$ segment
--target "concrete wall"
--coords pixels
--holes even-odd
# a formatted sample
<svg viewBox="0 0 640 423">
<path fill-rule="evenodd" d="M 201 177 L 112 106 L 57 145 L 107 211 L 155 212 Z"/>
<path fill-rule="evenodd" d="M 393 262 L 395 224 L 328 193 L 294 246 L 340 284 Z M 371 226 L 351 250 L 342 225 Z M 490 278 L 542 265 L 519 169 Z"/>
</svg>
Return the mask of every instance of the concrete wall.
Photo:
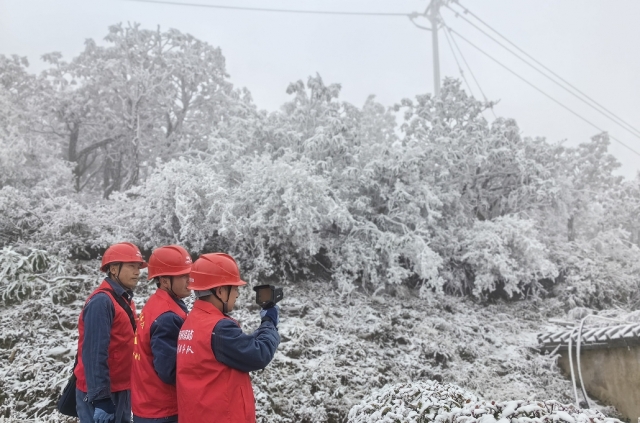
<svg viewBox="0 0 640 423">
<path fill-rule="evenodd" d="M 590 399 L 597 398 L 601 402 L 615 406 L 625 417 L 629 418 L 631 423 L 637 423 L 640 416 L 640 346 L 633 347 L 605 348 L 586 350 L 581 350 L 581 369 L 586 389 Z M 570 370 L 568 352 L 563 350 L 559 359 L 559 365 L 570 379 Z M 573 361 L 576 380 L 579 390 L 579 376 L 578 378 L 576 355 L 574 346 L 573 355 Z M 581 392 L 578 397 L 582 400 Z"/>
</svg>

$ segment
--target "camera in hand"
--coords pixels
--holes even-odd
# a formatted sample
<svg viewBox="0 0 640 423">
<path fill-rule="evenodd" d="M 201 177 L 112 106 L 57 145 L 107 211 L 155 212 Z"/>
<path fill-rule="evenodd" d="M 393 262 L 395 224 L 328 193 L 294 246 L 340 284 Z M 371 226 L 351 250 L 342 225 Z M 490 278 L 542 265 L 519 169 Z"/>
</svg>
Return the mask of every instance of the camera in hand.
<svg viewBox="0 0 640 423">
<path fill-rule="evenodd" d="M 256 303 L 263 309 L 267 309 L 275 306 L 277 302 L 283 299 L 283 288 L 270 285 L 261 285 L 253 288 L 256 293 Z"/>
</svg>

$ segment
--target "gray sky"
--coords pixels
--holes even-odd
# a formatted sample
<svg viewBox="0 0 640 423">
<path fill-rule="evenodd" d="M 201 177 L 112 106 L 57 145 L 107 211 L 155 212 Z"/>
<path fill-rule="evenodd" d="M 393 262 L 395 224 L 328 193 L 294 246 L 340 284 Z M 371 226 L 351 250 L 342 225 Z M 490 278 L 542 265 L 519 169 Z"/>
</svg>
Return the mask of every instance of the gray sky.
<svg viewBox="0 0 640 423">
<path fill-rule="evenodd" d="M 274 110 L 287 100 L 286 88 L 289 83 L 319 73 L 327 83 L 341 83 L 342 99 L 361 106 L 369 94 L 375 94 L 379 102 L 389 107 L 401 99 L 434 90 L 430 33 L 416 28 L 406 17 L 375 17 L 307 15 L 225 10 L 130 2 L 118 0 L 0 0 L 0 54 L 15 54 L 28 57 L 33 71 L 43 69 L 39 57 L 46 52 L 61 51 L 67 60 L 82 51 L 84 39 L 92 38 L 101 42 L 109 25 L 119 22 L 140 22 L 145 28 L 175 28 L 220 47 L 227 61 L 227 70 L 235 86 L 249 88 L 259 108 Z M 640 2 L 636 0 L 460 0 L 462 4 L 527 52 L 633 126 L 640 129 L 640 25 Z M 598 131 L 545 97 L 462 41 L 457 41 L 487 97 L 501 102 L 494 108 L 497 115 L 517 119 L 524 135 L 545 137 L 552 142 L 566 140 L 567 145 L 576 145 L 587 140 Z M 513 57 L 447 9 L 442 10 L 446 23 L 542 89 L 634 149 L 640 152 L 640 140 L 576 99 Z M 372 12 L 423 12 L 428 0 L 189 0 L 189 2 L 251 7 Z M 623 165 L 621 174 L 632 178 L 640 169 L 640 157 L 613 141 L 610 150 Z M 440 31 L 441 76 L 460 76 L 444 35 Z M 468 71 L 466 75 L 477 98 L 481 96 Z"/>
</svg>

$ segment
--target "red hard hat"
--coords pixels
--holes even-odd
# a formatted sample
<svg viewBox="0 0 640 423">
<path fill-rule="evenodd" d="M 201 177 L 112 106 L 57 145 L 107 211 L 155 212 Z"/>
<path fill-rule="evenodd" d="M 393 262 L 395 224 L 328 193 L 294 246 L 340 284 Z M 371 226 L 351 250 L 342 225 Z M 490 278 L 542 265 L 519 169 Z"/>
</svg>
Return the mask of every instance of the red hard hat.
<svg viewBox="0 0 640 423">
<path fill-rule="evenodd" d="M 235 260 L 230 255 L 222 253 L 208 253 L 200 256 L 193 264 L 191 272 L 191 282 L 188 287 L 190 290 L 208 290 L 216 287 L 229 285 L 236 286 L 246 285 L 246 282 L 241 280 L 239 270 Z"/>
<path fill-rule="evenodd" d="M 136 262 L 141 263 L 141 268 L 147 268 L 147 263 L 143 261 L 142 255 L 138 247 L 131 243 L 127 242 L 122 242 L 111 246 L 106 250 L 102 258 L 102 262 L 100 270 L 105 273 L 110 263 L 123 263 Z"/>
<path fill-rule="evenodd" d="M 192 265 L 192 260 L 189 254 L 183 247 L 176 245 L 170 245 L 157 248 L 151 255 L 148 265 L 148 278 L 149 280 L 159 276 L 176 276 L 190 273 Z"/>
</svg>

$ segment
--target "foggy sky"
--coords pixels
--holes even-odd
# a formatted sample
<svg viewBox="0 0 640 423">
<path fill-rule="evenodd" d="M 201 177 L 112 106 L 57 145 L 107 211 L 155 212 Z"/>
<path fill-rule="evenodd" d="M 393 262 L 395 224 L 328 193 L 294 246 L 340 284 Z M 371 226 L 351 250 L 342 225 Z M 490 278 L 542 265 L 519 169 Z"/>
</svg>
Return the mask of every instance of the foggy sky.
<svg viewBox="0 0 640 423">
<path fill-rule="evenodd" d="M 0 54 L 27 56 L 34 72 L 44 68 L 38 57 L 45 53 L 59 50 L 68 60 L 82 51 L 85 38 L 93 38 L 101 43 L 109 25 L 121 22 L 139 22 L 146 28 L 175 28 L 222 48 L 231 82 L 237 87 L 248 87 L 259 108 L 274 110 L 290 98 L 285 92 L 289 83 L 320 73 L 326 83 L 341 83 L 342 99 L 360 106 L 371 93 L 387 107 L 405 98 L 433 91 L 431 33 L 414 27 L 405 17 L 374 17 L 309 15 L 223 10 L 130 2 L 121 0 L 0 0 Z M 524 50 L 635 127 L 640 128 L 640 80 L 638 76 L 640 68 L 640 3 L 636 0 L 459 0 L 468 8 Z M 564 141 L 571 146 L 586 141 L 598 131 L 531 88 L 462 41 L 457 41 L 487 97 L 500 103 L 494 108 L 497 115 L 516 119 L 524 136 L 545 136 L 551 142 Z M 640 152 L 640 140 L 580 102 L 503 50 L 448 10 L 442 10 L 446 23 L 542 89 L 634 149 Z M 255 0 L 189 0 L 189 2 L 255 7 L 373 12 L 424 12 L 428 0 Z M 613 141 L 610 150 L 623 165 L 620 174 L 633 178 L 640 169 L 640 157 Z M 440 34 L 441 76 L 460 77 L 442 30 Z M 481 96 L 470 75 L 465 72 L 476 98 Z M 486 119 L 493 120 L 493 115 L 485 112 Z"/>
</svg>

